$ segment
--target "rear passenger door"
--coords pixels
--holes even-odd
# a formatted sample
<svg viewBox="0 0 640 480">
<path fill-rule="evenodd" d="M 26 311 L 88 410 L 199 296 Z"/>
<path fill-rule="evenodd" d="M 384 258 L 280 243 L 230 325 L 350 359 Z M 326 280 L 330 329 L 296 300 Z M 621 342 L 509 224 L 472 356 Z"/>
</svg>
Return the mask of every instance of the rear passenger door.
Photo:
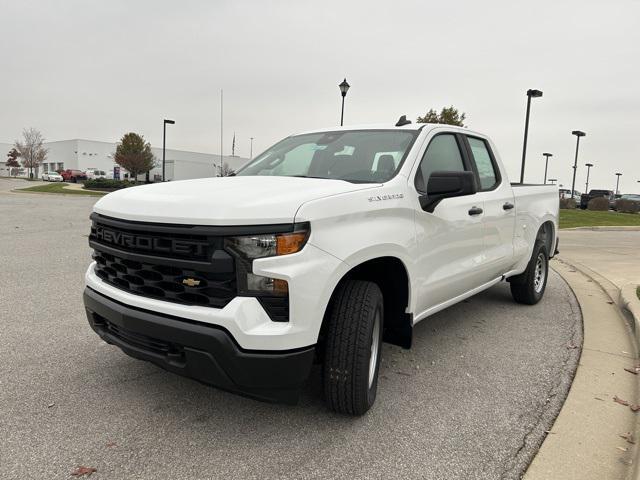
<svg viewBox="0 0 640 480">
<path fill-rule="evenodd" d="M 482 220 L 484 235 L 484 267 L 489 277 L 495 278 L 510 270 L 513 265 L 514 248 L 513 241 L 515 226 L 515 204 L 513 190 L 510 184 L 502 178 L 497 160 L 487 139 L 471 135 L 464 135 L 467 152 L 477 176 L 478 190 L 477 196 L 484 204 L 484 212 Z"/>
</svg>

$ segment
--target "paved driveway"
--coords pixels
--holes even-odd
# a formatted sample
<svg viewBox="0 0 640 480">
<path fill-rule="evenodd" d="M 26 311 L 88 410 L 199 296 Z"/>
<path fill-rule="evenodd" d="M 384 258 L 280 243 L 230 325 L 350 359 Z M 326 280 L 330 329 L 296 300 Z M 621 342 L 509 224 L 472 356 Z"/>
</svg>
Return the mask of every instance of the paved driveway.
<svg viewBox="0 0 640 480">
<path fill-rule="evenodd" d="M 377 404 L 365 417 L 355 419 L 332 414 L 322 406 L 319 371 L 315 371 L 298 406 L 269 405 L 226 393 L 165 372 L 150 364 L 132 359 L 98 339 L 86 322 L 81 301 L 84 271 L 90 260 L 86 237 L 93 198 L 0 193 L 0 436 L 0 478 L 67 479 L 78 464 L 98 468 L 92 479 L 297 478 L 377 478 L 480 479 L 519 478 L 553 421 L 567 392 L 580 350 L 566 345 L 581 345 L 581 319 L 574 298 L 562 280 L 552 273 L 544 302 L 531 308 L 512 303 L 507 285 L 499 285 L 416 326 L 414 346 L 410 352 L 385 344 Z"/>
<path fill-rule="evenodd" d="M 620 229 L 614 230 L 598 229 L 596 230 L 561 230 L 560 235 L 560 257 L 585 266 L 599 273 L 619 288 L 628 283 L 640 284 L 640 230 L 624 230 Z"/>
</svg>

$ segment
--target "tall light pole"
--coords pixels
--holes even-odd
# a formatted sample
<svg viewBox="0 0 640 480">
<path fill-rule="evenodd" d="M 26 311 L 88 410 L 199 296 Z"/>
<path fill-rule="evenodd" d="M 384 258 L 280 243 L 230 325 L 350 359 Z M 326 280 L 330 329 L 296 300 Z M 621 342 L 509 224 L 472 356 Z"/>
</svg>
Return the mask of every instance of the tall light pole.
<svg viewBox="0 0 640 480">
<path fill-rule="evenodd" d="M 254 137 L 250 137 L 250 160 L 252 160 L 252 149 Z"/>
<path fill-rule="evenodd" d="M 551 179 L 550 177 L 549 182 L 551 182 L 552 185 L 555 185 L 555 182 L 557 182 L 557 179 L 553 178 L 555 179 Z"/>
<path fill-rule="evenodd" d="M 584 165 L 588 168 L 587 173 L 585 189 L 585 193 L 588 193 L 589 190 L 588 185 L 589 187 L 589 182 L 590 168 L 594 166 L 592 163 L 587 163 Z"/>
<path fill-rule="evenodd" d="M 339 88 L 341 93 L 342 99 L 341 118 L 340 122 L 340 126 L 343 126 L 344 110 L 344 104 L 346 95 L 350 87 L 345 78 L 339 85 Z"/>
<path fill-rule="evenodd" d="M 543 157 L 544 155 L 546 158 L 545 162 L 544 181 L 545 186 L 547 182 L 547 175 L 548 163 L 549 157 L 553 156 L 553 154 L 549 153 L 543 153 Z"/>
<path fill-rule="evenodd" d="M 168 124 L 172 125 L 175 124 L 175 120 L 164 119 L 163 124 L 163 138 L 162 161 L 162 181 L 164 182 L 166 181 L 165 172 L 165 160 L 166 154 L 165 156 L 166 146 L 166 125 Z"/>
<path fill-rule="evenodd" d="M 615 194 L 618 195 L 619 193 L 619 184 L 620 176 L 622 176 L 622 173 L 615 173 L 616 177 L 617 175 L 616 189 Z"/>
<path fill-rule="evenodd" d="M 543 96 L 543 92 L 539 90 L 529 89 L 527 92 L 527 103 L 524 135 L 523 148 L 521 169 L 520 182 L 521 184 L 524 183 L 524 178 L 525 164 L 527 143 L 530 112 L 531 98 L 538 98 Z"/>
<path fill-rule="evenodd" d="M 573 136 L 574 134 L 577 138 L 574 166 L 573 167 L 573 178 L 572 183 L 571 196 L 573 197 L 575 189 L 575 183 L 577 168 L 578 155 L 580 138 L 586 136 L 586 133 L 578 130 L 571 131 Z"/>
</svg>

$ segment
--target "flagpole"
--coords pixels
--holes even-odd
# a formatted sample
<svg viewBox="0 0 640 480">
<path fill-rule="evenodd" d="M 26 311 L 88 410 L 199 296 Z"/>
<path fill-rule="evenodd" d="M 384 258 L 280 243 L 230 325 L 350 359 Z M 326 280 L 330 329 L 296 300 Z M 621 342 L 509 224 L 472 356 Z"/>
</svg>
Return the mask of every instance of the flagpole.
<svg viewBox="0 0 640 480">
<path fill-rule="evenodd" d="M 220 135 L 221 135 L 220 156 L 220 165 L 219 169 L 220 173 L 222 171 L 223 153 L 223 89 L 221 89 L 221 130 Z M 216 172 L 214 171 L 214 176 L 219 176 L 215 174 Z"/>
</svg>

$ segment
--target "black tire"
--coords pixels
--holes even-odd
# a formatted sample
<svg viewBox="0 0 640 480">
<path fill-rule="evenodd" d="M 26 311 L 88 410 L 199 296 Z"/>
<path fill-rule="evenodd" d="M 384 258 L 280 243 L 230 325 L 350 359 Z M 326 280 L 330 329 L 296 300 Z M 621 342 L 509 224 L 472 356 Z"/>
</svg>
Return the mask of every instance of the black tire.
<svg viewBox="0 0 640 480">
<path fill-rule="evenodd" d="M 548 265 L 548 253 L 544 242 L 538 239 L 535 244 L 531 258 L 526 269 L 522 274 L 509 278 L 511 292 L 513 297 L 516 302 L 524 304 L 533 305 L 539 302 L 544 294 L 548 277 L 549 266 Z"/>
<path fill-rule="evenodd" d="M 382 293 L 375 283 L 357 280 L 347 280 L 340 288 L 332 302 L 326 339 L 323 372 L 325 402 L 330 409 L 337 412 L 357 416 L 362 415 L 368 411 L 375 401 L 377 391 L 378 375 L 381 353 L 384 311 Z M 374 353 L 374 341 L 378 344 Z M 376 358 L 371 362 L 372 354 Z"/>
</svg>

